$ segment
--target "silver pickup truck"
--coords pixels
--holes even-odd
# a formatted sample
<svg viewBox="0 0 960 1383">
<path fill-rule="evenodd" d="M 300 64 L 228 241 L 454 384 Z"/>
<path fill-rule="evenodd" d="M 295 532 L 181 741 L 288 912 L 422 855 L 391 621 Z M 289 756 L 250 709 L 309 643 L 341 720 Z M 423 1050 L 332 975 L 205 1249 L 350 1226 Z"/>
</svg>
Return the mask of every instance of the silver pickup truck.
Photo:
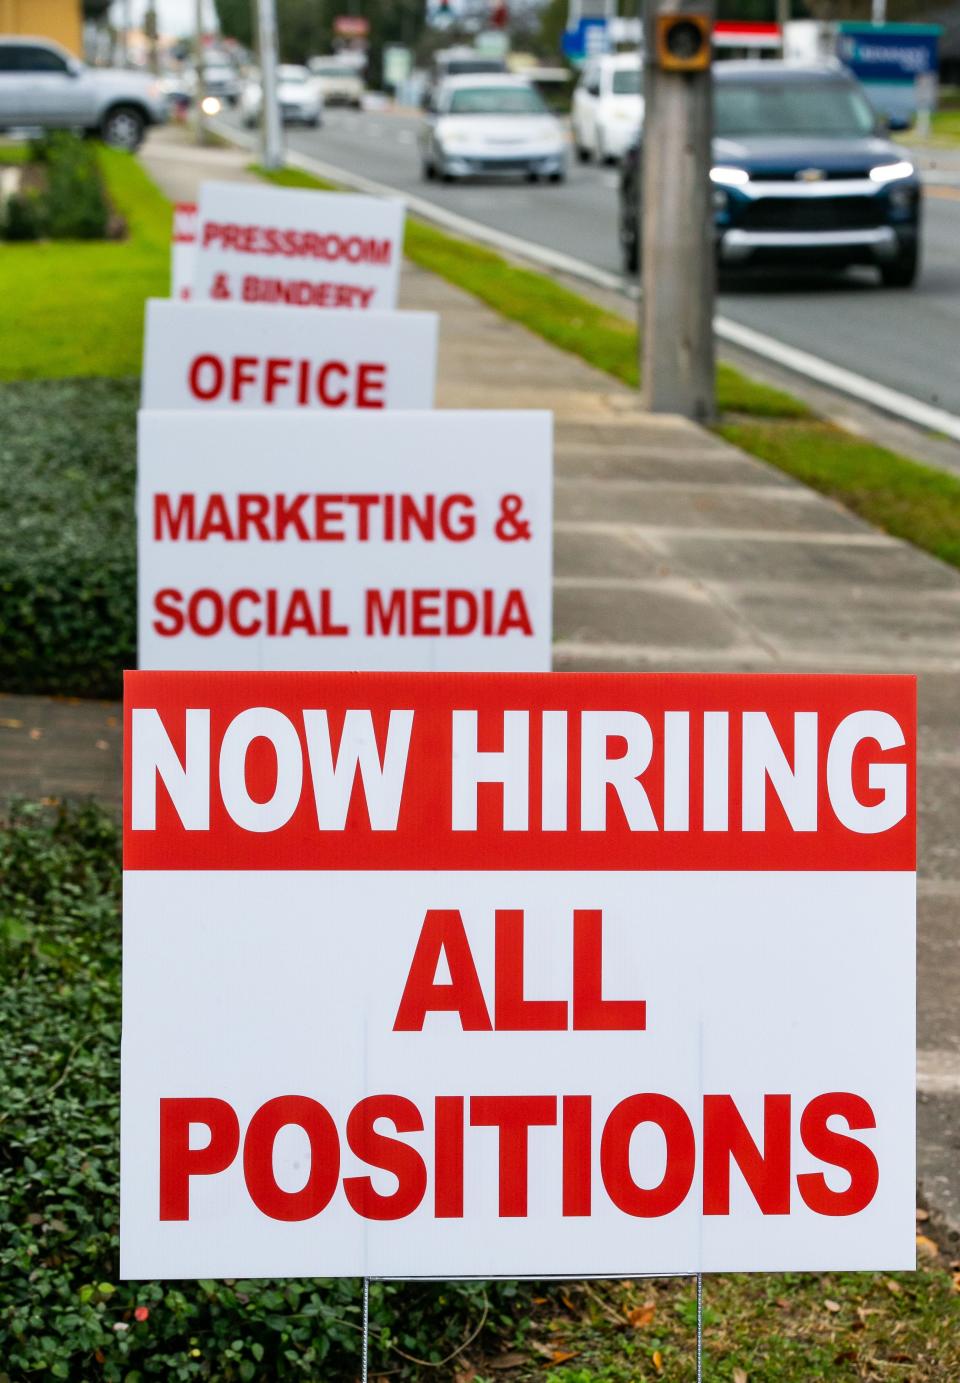
<svg viewBox="0 0 960 1383">
<path fill-rule="evenodd" d="M 76 129 L 98 134 L 107 144 L 132 151 L 141 144 L 148 126 L 166 121 L 168 105 L 157 81 L 151 76 L 125 70 L 90 68 L 49 40 L 0 35 L 0 131 L 17 128 Z"/>
</svg>

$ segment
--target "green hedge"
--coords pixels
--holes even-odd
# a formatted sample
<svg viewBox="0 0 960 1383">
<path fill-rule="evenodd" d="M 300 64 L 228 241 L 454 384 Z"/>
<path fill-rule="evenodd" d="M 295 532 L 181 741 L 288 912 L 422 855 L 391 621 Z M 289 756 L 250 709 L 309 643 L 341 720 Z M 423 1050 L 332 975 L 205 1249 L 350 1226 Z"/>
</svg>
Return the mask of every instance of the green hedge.
<svg viewBox="0 0 960 1383">
<path fill-rule="evenodd" d="M 122 668 L 136 666 L 135 525 L 134 520 L 135 424 L 139 385 L 137 381 L 76 381 L 0 384 L 0 652 L 0 690 L 119 697 Z"/>
<path fill-rule="evenodd" d="M 105 813 L 91 807 L 56 816 L 24 807 L 0 831 L 0 1378 L 15 1383 L 52 1379 L 136 1383 L 149 1379 L 253 1383 L 353 1379 L 358 1375 L 360 1290 L 356 1281 L 117 1282 L 120 994 L 120 877 L 118 828 Z M 485 1323 L 485 1332 L 522 1333 L 525 1293 L 512 1284 L 375 1285 L 371 1295 L 373 1364 L 396 1378 L 449 1378 L 452 1371 L 435 1368 Z"/>
<path fill-rule="evenodd" d="M 46 187 L 15 194 L 8 199 L 0 232 L 7 240 L 66 239 L 102 239 L 107 236 L 110 222 L 110 210 L 94 146 L 76 135 L 66 132 L 54 132 L 31 146 L 30 160 L 45 167 Z"/>
</svg>

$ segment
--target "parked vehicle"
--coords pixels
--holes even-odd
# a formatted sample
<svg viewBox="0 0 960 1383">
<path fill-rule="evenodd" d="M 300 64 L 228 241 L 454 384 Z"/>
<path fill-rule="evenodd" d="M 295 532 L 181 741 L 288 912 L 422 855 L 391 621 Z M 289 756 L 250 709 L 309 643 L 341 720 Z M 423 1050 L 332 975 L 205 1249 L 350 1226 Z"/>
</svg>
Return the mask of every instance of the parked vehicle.
<svg viewBox="0 0 960 1383">
<path fill-rule="evenodd" d="M 226 106 L 236 106 L 241 93 L 241 80 L 235 68 L 225 63 L 209 63 L 204 65 L 204 95 L 216 97 Z M 193 73 L 193 89 L 196 90 L 196 73 Z"/>
<path fill-rule="evenodd" d="M 437 51 L 433 57 L 423 95 L 423 108 L 429 109 L 443 83 L 452 78 L 461 76 L 508 75 L 508 70 L 505 58 L 483 53 L 466 45 L 460 45 Z"/>
<path fill-rule="evenodd" d="M 423 175 L 427 180 L 438 176 L 447 181 L 476 175 L 523 174 L 532 182 L 541 178 L 560 183 L 566 175 L 566 149 L 562 125 L 549 111 L 540 94 L 529 84 L 514 77 L 481 75 L 453 78 L 444 82 L 436 92 L 419 137 Z"/>
<path fill-rule="evenodd" d="M 319 87 L 306 67 L 291 65 L 280 65 L 277 69 L 277 87 L 281 118 L 284 124 L 300 123 L 316 129 L 322 122 L 323 97 Z M 258 78 L 248 82 L 241 95 L 240 106 L 243 122 L 249 129 L 259 122 L 263 100 L 261 83 Z"/>
<path fill-rule="evenodd" d="M 334 57 L 312 57 L 307 64 L 309 71 L 321 94 L 324 106 L 342 105 L 358 108 L 362 106 L 365 89 L 363 76 L 356 66 L 348 64 Z"/>
<path fill-rule="evenodd" d="M 56 43 L 43 39 L 0 35 L 0 130 L 27 127 L 74 129 L 99 134 L 107 144 L 127 150 L 137 149 L 151 125 L 164 123 L 168 116 L 168 101 L 155 77 L 120 69 L 89 68 Z"/>
<path fill-rule="evenodd" d="M 619 160 L 637 139 L 643 120 L 642 68 L 636 52 L 590 58 L 584 65 L 573 97 L 571 117 L 575 148 L 581 161 L 586 162 L 592 157 L 601 163 Z"/>
<path fill-rule="evenodd" d="M 885 286 L 910 287 L 918 273 L 921 214 L 921 184 L 914 166 L 886 136 L 886 129 L 858 83 L 836 65 L 799 67 L 775 61 L 729 62 L 714 67 L 713 199 L 716 255 L 720 271 L 786 264 L 825 269 L 857 264 L 875 265 Z M 620 188 L 620 239 L 625 270 L 635 273 L 640 257 L 640 141 L 623 161 Z"/>
</svg>

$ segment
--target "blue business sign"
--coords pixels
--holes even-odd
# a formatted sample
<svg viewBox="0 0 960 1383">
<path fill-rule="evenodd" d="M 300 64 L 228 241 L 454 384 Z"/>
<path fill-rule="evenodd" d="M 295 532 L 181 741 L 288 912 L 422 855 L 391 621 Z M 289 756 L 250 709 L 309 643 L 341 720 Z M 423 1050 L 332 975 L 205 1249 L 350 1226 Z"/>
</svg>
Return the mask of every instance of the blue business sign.
<svg viewBox="0 0 960 1383">
<path fill-rule="evenodd" d="M 939 25 L 879 25 L 842 23 L 839 28 L 836 53 L 842 63 L 860 80 L 866 82 L 914 82 L 917 77 L 937 72 Z"/>
<path fill-rule="evenodd" d="M 588 58 L 608 52 L 609 43 L 606 17 L 582 17 L 571 27 L 565 29 L 561 41 L 561 49 L 565 57 L 574 64 L 581 64 Z"/>
</svg>

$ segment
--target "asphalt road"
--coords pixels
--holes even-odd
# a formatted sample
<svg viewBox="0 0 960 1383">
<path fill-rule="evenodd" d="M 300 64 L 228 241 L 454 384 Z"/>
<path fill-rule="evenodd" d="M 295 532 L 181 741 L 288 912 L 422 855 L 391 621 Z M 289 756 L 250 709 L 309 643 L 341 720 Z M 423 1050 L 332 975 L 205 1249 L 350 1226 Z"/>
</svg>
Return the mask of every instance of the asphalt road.
<svg viewBox="0 0 960 1383">
<path fill-rule="evenodd" d="M 727 317 L 919 399 L 960 415 L 960 189 L 935 189 L 927 196 L 922 277 L 913 291 L 878 288 L 875 274 L 866 268 L 824 278 L 763 278 L 721 295 L 718 309 Z M 567 184 L 555 186 L 512 181 L 442 185 L 422 181 L 416 144 L 417 116 L 390 112 L 328 111 L 321 130 L 287 129 L 288 147 L 433 201 L 487 225 L 558 250 L 612 272 L 620 271 L 616 231 L 616 169 L 572 164 Z"/>
</svg>

